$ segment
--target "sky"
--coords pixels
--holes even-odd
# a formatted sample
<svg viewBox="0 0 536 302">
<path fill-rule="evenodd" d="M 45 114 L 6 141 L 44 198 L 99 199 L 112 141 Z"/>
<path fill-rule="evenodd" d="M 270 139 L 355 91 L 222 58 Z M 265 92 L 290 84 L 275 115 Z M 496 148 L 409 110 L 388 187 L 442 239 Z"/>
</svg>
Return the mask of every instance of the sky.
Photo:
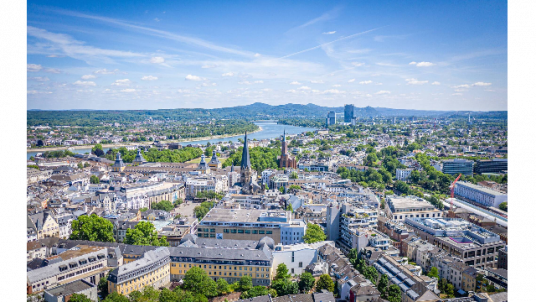
<svg viewBox="0 0 536 302">
<path fill-rule="evenodd" d="M 360 107 L 364 106 L 430 110 L 467 110 L 480 111 L 507 110 L 507 6 L 506 1 L 307 1 L 96 1 L 28 1 L 27 8 L 27 109 L 108 109 L 222 108 L 261 102 L 273 105 L 292 103 L 331 106 L 350 104 Z"/>
</svg>

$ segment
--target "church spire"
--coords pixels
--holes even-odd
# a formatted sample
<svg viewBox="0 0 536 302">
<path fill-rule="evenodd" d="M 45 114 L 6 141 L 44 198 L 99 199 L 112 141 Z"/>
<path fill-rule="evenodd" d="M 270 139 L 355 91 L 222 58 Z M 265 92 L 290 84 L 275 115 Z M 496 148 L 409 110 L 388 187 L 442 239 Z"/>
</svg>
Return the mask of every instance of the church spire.
<svg viewBox="0 0 536 302">
<path fill-rule="evenodd" d="M 241 169 L 247 169 L 251 168 L 251 164 L 250 160 L 248 144 L 247 132 L 246 130 L 244 140 L 244 144 L 242 156 L 241 165 Z"/>
</svg>

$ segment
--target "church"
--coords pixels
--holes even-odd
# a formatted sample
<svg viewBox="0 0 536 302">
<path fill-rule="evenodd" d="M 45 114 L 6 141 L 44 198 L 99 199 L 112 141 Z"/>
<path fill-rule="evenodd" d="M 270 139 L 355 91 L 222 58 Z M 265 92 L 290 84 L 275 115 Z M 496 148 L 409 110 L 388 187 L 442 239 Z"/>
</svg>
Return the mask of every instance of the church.
<svg viewBox="0 0 536 302">
<path fill-rule="evenodd" d="M 262 188 L 256 181 L 256 171 L 252 170 L 250 159 L 248 144 L 247 133 L 246 131 L 244 139 L 244 145 L 243 149 L 240 170 L 240 182 L 242 189 L 242 194 L 257 194 L 261 192 Z"/>
<path fill-rule="evenodd" d="M 283 136 L 282 140 L 281 155 L 279 158 L 279 168 L 291 168 L 296 169 L 297 167 L 296 159 L 288 153 L 288 147 L 286 139 L 286 134 L 285 130 Z"/>
</svg>

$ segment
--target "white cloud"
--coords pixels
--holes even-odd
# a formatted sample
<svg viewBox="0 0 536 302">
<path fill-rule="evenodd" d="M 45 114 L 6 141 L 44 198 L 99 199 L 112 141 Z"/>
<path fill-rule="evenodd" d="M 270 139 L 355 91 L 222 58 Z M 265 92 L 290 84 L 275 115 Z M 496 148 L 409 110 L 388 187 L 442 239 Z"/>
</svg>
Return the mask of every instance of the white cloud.
<svg viewBox="0 0 536 302">
<path fill-rule="evenodd" d="M 310 82 L 314 84 L 322 84 L 325 82 L 322 80 L 311 80 Z"/>
<path fill-rule="evenodd" d="M 40 91 L 34 90 L 31 90 L 27 91 L 27 94 L 52 94 L 52 92 L 50 91 Z"/>
<path fill-rule="evenodd" d="M 436 65 L 430 62 L 420 62 L 418 63 L 414 61 L 412 62 L 410 62 L 409 65 L 416 65 L 418 67 L 428 67 Z"/>
<path fill-rule="evenodd" d="M 307 86 L 301 86 L 301 87 L 297 89 L 301 90 L 311 90 L 311 88 Z"/>
<path fill-rule="evenodd" d="M 153 81 L 158 79 L 159 78 L 154 76 L 148 75 L 150 76 L 144 76 L 140 79 L 142 80 L 147 81 Z"/>
<path fill-rule="evenodd" d="M 247 81 L 243 81 L 237 83 L 239 84 L 246 85 L 259 84 L 265 83 L 261 80 L 256 80 L 258 81 L 251 81 L 253 82 Z"/>
<path fill-rule="evenodd" d="M 355 79 L 352 79 L 348 80 L 348 83 L 351 83 L 355 81 Z"/>
<path fill-rule="evenodd" d="M 177 92 L 182 93 L 191 93 L 191 90 L 185 89 L 178 89 Z"/>
<path fill-rule="evenodd" d="M 85 86 L 96 86 L 96 83 L 92 81 L 81 81 L 79 80 L 73 83 L 74 85 Z"/>
<path fill-rule="evenodd" d="M 42 66 L 37 64 L 27 64 L 27 71 L 30 72 L 37 72 L 41 70 L 42 68 Z"/>
<path fill-rule="evenodd" d="M 292 85 L 301 85 L 301 83 L 297 81 L 293 81 L 288 84 Z"/>
<path fill-rule="evenodd" d="M 160 64 L 165 62 L 165 59 L 162 57 L 152 57 L 150 60 L 151 63 L 156 64 Z"/>
<path fill-rule="evenodd" d="M 474 86 L 489 86 L 492 84 L 490 83 L 481 82 L 477 82 L 471 85 Z"/>
<path fill-rule="evenodd" d="M 451 95 L 456 96 L 460 96 L 464 94 L 460 93 L 454 93 Z"/>
<path fill-rule="evenodd" d="M 159 22 L 161 20 L 157 18 L 153 19 L 157 22 Z"/>
<path fill-rule="evenodd" d="M 337 89 L 327 89 L 329 90 L 325 90 L 320 94 L 342 94 L 346 93 L 345 91 L 341 91 Z"/>
<path fill-rule="evenodd" d="M 470 85 L 466 84 L 464 84 L 455 86 L 453 87 L 457 89 L 460 88 L 470 88 Z"/>
<path fill-rule="evenodd" d="M 57 74 L 61 73 L 62 72 L 58 69 L 54 68 L 45 68 L 43 71 L 45 72 Z"/>
<path fill-rule="evenodd" d="M 367 81 L 362 81 L 358 83 L 360 84 L 370 84 L 373 82 L 370 80 L 365 80 Z"/>
<path fill-rule="evenodd" d="M 340 84 L 337 84 L 333 85 L 333 87 L 341 87 L 341 85 Z"/>
<path fill-rule="evenodd" d="M 331 35 L 336 33 L 336 31 L 331 31 L 329 32 L 325 32 L 322 34 Z"/>
<path fill-rule="evenodd" d="M 260 57 L 261 55 L 262 54 L 256 53 L 255 53 L 254 57 Z"/>
<path fill-rule="evenodd" d="M 230 77 L 234 76 L 234 73 L 233 72 L 230 72 L 222 74 L 222 77 Z"/>
<path fill-rule="evenodd" d="M 420 81 L 416 79 L 412 78 L 410 79 L 406 79 L 407 84 L 410 85 L 420 85 L 428 83 L 428 81 L 427 80 L 421 81 Z"/>
<path fill-rule="evenodd" d="M 123 72 L 121 72 L 117 69 L 113 70 L 108 70 L 105 68 L 106 69 L 101 69 L 94 72 L 96 74 L 101 74 L 105 75 L 118 74 L 122 73 L 123 74 L 127 74 Z"/>
<path fill-rule="evenodd" d="M 120 79 L 122 80 L 117 80 L 113 83 L 110 85 L 119 86 L 129 86 L 131 82 L 129 79 Z"/>
<path fill-rule="evenodd" d="M 212 86 L 216 86 L 216 83 L 208 83 L 204 82 L 206 83 L 202 83 L 201 86 L 206 87 Z"/>
<path fill-rule="evenodd" d="M 120 91 L 122 92 L 126 92 L 127 93 L 134 92 L 137 90 L 135 89 L 127 88 L 129 89 L 124 89 Z"/>
<path fill-rule="evenodd" d="M 441 83 L 437 81 L 435 81 L 430 84 L 432 85 L 440 85 Z"/>
<path fill-rule="evenodd" d="M 49 81 L 49 78 L 47 77 L 31 77 L 27 79 L 32 80 L 39 82 L 42 82 Z"/>
<path fill-rule="evenodd" d="M 202 81 L 207 79 L 201 77 L 189 74 L 185 77 L 185 80 L 194 81 Z"/>
<path fill-rule="evenodd" d="M 352 65 L 356 67 L 359 67 L 364 65 L 364 63 L 360 62 L 352 62 Z"/>
<path fill-rule="evenodd" d="M 85 80 L 93 79 L 97 77 L 96 76 L 89 74 L 91 75 L 83 75 L 81 78 Z"/>
<path fill-rule="evenodd" d="M 391 93 L 390 91 L 382 90 L 377 92 L 374 94 L 381 95 L 385 94 L 389 94 Z"/>
</svg>

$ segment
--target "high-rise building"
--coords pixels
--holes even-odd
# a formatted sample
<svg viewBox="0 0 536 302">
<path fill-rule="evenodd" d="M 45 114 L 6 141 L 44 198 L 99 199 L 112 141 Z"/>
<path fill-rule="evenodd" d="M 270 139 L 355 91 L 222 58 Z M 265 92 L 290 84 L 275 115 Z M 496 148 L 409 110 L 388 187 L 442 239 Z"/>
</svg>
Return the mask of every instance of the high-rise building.
<svg viewBox="0 0 536 302">
<path fill-rule="evenodd" d="M 284 131 L 282 142 L 281 156 L 279 158 L 279 167 L 282 168 L 292 168 L 296 169 L 298 167 L 297 166 L 295 158 L 288 154 L 288 148 L 286 138 L 286 132 Z"/>
<path fill-rule="evenodd" d="M 346 104 L 344 108 L 344 122 L 347 123 L 351 123 L 353 118 L 355 117 L 355 106 L 352 104 Z"/>
<path fill-rule="evenodd" d="M 504 171 L 507 171 L 508 167 L 508 160 L 506 159 L 494 159 L 490 160 L 478 160 L 476 163 L 474 171 L 479 174 L 486 173 L 500 173 Z"/>
<path fill-rule="evenodd" d="M 327 116 L 326 125 L 328 128 L 331 125 L 335 125 L 336 123 L 336 115 L 335 111 L 330 111 Z"/>
</svg>

